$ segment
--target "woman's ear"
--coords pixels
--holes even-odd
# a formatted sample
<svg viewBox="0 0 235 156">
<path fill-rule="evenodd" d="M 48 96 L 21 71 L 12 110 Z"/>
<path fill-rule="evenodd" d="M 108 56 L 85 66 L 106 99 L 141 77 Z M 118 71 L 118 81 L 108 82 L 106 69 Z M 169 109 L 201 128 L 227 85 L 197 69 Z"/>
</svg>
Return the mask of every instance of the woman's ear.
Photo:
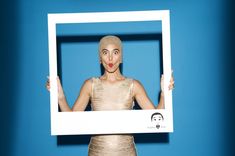
<svg viewBox="0 0 235 156">
<path fill-rule="evenodd" d="M 99 63 L 102 64 L 102 60 L 100 56 L 99 59 Z"/>
<path fill-rule="evenodd" d="M 123 59 L 122 52 L 121 53 L 120 63 L 123 63 Z"/>
</svg>

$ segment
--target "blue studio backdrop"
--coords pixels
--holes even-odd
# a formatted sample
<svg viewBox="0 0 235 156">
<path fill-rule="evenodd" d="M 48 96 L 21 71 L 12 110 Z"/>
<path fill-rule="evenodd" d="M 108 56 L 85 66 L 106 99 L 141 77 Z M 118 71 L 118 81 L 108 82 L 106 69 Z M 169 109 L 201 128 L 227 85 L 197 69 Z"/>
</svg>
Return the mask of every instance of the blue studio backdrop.
<svg viewBox="0 0 235 156">
<path fill-rule="evenodd" d="M 173 92 L 174 133 L 152 134 L 135 134 L 136 145 L 139 156 L 152 156 L 159 155 L 170 156 L 174 155 L 189 156 L 208 155 L 219 156 L 223 155 L 230 156 L 235 154 L 233 149 L 235 136 L 234 129 L 233 99 L 234 95 L 234 37 L 234 28 L 233 4 L 232 0 L 200 0 L 196 1 L 190 0 L 167 1 L 116 0 L 111 1 L 97 0 L 63 0 L 59 1 L 35 0 L 13 0 L 0 2 L 0 17 L 1 21 L 0 30 L 0 67 L 1 71 L 0 84 L 0 118 L 1 124 L 0 155 L 9 156 L 43 156 L 57 155 L 86 156 L 90 136 L 50 136 L 50 113 L 49 92 L 44 88 L 49 72 L 47 13 L 69 13 L 123 11 L 161 10 L 170 10 L 172 62 L 176 88 Z M 160 77 L 162 72 L 161 59 L 161 22 L 135 22 L 131 23 L 112 23 L 69 25 L 57 25 L 59 72 L 64 87 L 65 93 L 71 106 L 75 100 L 85 79 L 101 74 L 98 55 L 98 40 L 104 35 L 110 34 L 117 35 L 123 40 L 123 50 L 124 48 L 122 71 L 124 75 L 137 79 L 143 84 L 151 100 L 156 104 L 158 100 Z"/>
</svg>

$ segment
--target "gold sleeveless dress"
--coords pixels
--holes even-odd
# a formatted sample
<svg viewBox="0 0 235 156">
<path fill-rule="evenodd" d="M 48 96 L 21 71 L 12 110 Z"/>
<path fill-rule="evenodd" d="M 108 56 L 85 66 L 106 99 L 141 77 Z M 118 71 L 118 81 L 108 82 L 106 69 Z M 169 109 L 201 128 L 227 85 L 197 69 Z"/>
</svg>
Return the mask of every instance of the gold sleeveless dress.
<svg viewBox="0 0 235 156">
<path fill-rule="evenodd" d="M 129 110 L 133 108 L 133 97 L 132 93 L 133 85 L 133 80 L 128 78 L 119 82 L 115 82 L 115 84 L 110 84 L 104 82 L 98 78 L 92 78 L 92 85 L 91 106 L 93 111 L 120 110 Z M 88 155 L 91 156 L 137 156 L 136 152 L 134 140 L 133 136 L 128 134 L 122 134 L 118 135 L 98 135 L 92 136 L 90 141 Z"/>
</svg>

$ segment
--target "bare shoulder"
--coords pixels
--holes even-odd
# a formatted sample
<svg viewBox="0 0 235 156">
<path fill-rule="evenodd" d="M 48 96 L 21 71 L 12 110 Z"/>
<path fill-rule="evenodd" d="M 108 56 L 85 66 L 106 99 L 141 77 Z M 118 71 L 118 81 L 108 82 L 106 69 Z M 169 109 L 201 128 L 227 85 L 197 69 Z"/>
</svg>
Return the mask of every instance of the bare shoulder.
<svg viewBox="0 0 235 156">
<path fill-rule="evenodd" d="M 135 88 L 138 88 L 143 87 L 143 86 L 139 80 L 133 79 L 133 83 Z"/>
<path fill-rule="evenodd" d="M 133 82 L 134 86 L 133 90 L 135 95 L 139 93 L 141 93 L 145 92 L 144 89 L 143 85 L 142 84 L 139 80 L 135 80 L 134 78 Z"/>
<path fill-rule="evenodd" d="M 88 78 L 90 79 L 86 79 L 83 84 L 82 89 L 83 90 L 87 92 L 91 92 L 91 90 L 93 78 Z"/>
<path fill-rule="evenodd" d="M 90 79 L 87 79 L 83 82 L 85 83 L 83 84 L 88 86 L 92 84 L 93 78 L 88 78 Z"/>
</svg>

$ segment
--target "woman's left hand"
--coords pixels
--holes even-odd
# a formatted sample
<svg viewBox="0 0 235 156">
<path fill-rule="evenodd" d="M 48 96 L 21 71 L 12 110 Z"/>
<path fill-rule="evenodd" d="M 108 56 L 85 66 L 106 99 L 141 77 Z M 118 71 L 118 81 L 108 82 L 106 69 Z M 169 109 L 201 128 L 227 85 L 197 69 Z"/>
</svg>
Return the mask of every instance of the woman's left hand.
<svg viewBox="0 0 235 156">
<path fill-rule="evenodd" d="M 168 87 L 169 90 L 173 90 L 174 88 L 174 83 L 173 70 L 172 70 L 170 82 L 168 83 L 170 83 Z M 161 78 L 161 92 L 164 93 L 164 89 L 163 91 L 164 85 L 164 76 L 162 73 Z"/>
</svg>

